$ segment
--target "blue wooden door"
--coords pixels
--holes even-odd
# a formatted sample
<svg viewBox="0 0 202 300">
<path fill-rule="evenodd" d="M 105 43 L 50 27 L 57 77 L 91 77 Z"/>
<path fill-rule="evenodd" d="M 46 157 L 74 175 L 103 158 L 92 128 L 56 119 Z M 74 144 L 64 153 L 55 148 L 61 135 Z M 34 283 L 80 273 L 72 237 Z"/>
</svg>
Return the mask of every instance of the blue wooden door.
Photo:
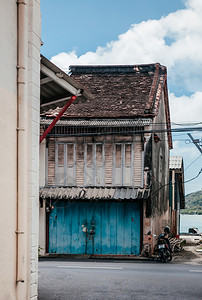
<svg viewBox="0 0 202 300">
<path fill-rule="evenodd" d="M 89 254 L 140 255 L 140 206 L 139 202 L 130 203 L 118 202 L 104 202 L 90 203 L 80 202 L 68 203 L 64 201 L 58 201 L 55 205 L 49 216 L 49 253 Z"/>
</svg>

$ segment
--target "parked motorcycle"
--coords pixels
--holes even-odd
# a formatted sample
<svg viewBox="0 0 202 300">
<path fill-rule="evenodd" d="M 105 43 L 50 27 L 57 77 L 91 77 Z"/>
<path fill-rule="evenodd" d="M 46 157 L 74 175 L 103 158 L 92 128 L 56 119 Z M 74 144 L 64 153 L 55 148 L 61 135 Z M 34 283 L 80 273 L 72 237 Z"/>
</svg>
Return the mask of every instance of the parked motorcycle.
<svg viewBox="0 0 202 300">
<path fill-rule="evenodd" d="M 171 249 L 169 241 L 168 236 L 170 232 L 170 229 L 167 225 L 164 229 L 164 233 L 160 234 L 157 239 L 157 254 L 160 259 L 162 262 L 171 261 L 172 259 L 172 249 Z"/>
</svg>

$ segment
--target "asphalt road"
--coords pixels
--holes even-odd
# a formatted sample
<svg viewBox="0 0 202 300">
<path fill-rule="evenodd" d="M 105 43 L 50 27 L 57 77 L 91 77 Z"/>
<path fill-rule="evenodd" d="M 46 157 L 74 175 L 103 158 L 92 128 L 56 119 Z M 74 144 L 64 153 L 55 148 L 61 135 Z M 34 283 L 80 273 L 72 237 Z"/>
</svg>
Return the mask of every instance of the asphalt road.
<svg viewBox="0 0 202 300">
<path fill-rule="evenodd" d="M 108 299 L 170 299 L 197 300 L 202 299 L 202 265 L 181 264 L 154 262 L 142 262 L 132 261 L 128 262 L 112 261 L 61 261 L 63 260 L 53 261 L 39 261 L 39 300 L 55 300 L 74 299 L 78 300 L 83 299 L 103 300 Z"/>
</svg>

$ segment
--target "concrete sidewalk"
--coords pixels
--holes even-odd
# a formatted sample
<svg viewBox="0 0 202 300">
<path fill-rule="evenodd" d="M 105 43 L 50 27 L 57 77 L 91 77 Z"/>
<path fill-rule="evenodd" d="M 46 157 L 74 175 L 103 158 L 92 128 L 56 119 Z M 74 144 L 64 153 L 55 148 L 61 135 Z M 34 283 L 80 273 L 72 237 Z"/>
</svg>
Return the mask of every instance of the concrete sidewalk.
<svg viewBox="0 0 202 300">
<path fill-rule="evenodd" d="M 44 256 L 40 256 L 39 259 L 40 261 L 49 260 L 57 260 L 78 261 L 156 261 L 159 259 L 155 256 L 149 257 L 138 256 L 122 255 L 93 255 L 81 254 L 83 255 L 77 254 L 45 254 Z M 174 252 L 172 261 L 176 263 L 202 264 L 202 248 L 200 252 L 200 246 L 196 245 L 185 245 L 182 250 L 178 252 Z"/>
<path fill-rule="evenodd" d="M 183 250 L 175 253 L 173 255 L 173 261 L 178 263 L 195 264 L 202 264 L 202 251 L 199 251 L 201 246 L 199 245 L 185 245 L 184 247 L 183 245 Z"/>
</svg>

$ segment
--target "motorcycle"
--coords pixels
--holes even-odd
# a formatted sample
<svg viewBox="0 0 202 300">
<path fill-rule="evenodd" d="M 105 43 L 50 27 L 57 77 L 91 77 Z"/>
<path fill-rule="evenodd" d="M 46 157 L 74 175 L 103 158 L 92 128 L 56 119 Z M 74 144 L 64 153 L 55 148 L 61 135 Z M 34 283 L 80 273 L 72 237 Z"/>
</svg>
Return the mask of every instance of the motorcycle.
<svg viewBox="0 0 202 300">
<path fill-rule="evenodd" d="M 171 249 L 168 237 L 168 235 L 170 231 L 169 227 L 166 226 L 164 229 L 164 233 L 160 234 L 157 239 L 157 254 L 160 259 L 162 262 L 171 261 L 172 259 L 172 249 Z"/>
</svg>

